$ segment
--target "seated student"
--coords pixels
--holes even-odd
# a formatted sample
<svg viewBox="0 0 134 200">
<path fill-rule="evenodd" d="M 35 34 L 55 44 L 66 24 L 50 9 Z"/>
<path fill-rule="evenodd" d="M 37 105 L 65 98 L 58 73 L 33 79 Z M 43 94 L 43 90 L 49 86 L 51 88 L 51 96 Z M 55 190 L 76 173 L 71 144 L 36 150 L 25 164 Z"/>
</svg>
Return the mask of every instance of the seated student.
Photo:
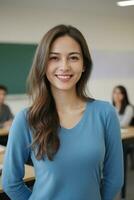
<svg viewBox="0 0 134 200">
<path fill-rule="evenodd" d="M 0 85 L 0 128 L 8 128 L 10 127 L 14 116 L 11 111 L 9 107 L 9 106 L 4 103 L 5 101 L 6 96 L 7 92 L 7 88 L 3 85 Z"/>
<path fill-rule="evenodd" d="M 131 125 L 131 122 L 134 116 L 134 109 L 132 105 L 130 104 L 126 88 L 124 86 L 120 85 L 119 85 L 115 87 L 113 91 L 112 98 L 113 104 L 115 107 L 118 114 L 119 119 L 120 123 L 120 126 L 123 128 Z"/>
<path fill-rule="evenodd" d="M 134 109 L 133 105 L 130 104 L 126 88 L 124 87 L 125 86 L 119 85 L 115 87 L 113 91 L 113 97 L 112 95 L 113 104 L 115 107 L 116 108 L 120 123 L 121 128 L 125 128 L 129 126 L 134 125 L 134 124 L 131 123 L 134 121 Z M 127 153 L 130 154 L 131 164 L 131 169 L 134 169 L 134 145 L 128 145 L 127 148 Z"/>
</svg>

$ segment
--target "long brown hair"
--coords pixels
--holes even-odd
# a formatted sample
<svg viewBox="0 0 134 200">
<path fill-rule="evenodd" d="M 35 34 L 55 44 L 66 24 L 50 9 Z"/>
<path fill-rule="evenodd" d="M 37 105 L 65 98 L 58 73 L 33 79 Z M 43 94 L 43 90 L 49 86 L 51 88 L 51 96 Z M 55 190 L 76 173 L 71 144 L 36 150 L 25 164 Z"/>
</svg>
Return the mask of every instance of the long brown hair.
<svg viewBox="0 0 134 200">
<path fill-rule="evenodd" d="M 92 98 L 87 96 L 85 89 L 86 89 L 86 84 L 90 76 L 92 67 L 92 62 L 87 43 L 82 34 L 78 29 L 70 25 L 61 24 L 56 26 L 51 29 L 45 34 L 37 47 L 32 66 L 30 70 L 29 75 L 27 81 L 27 88 L 28 94 L 32 100 L 32 104 L 29 108 L 28 113 L 28 120 L 29 124 L 33 131 L 33 141 L 31 145 L 35 152 L 37 146 L 36 158 L 39 160 L 42 159 L 45 154 L 47 155 L 49 160 L 53 160 L 53 156 L 58 150 L 60 146 L 60 140 L 58 136 L 58 128 L 60 127 L 60 123 L 58 114 L 53 96 L 50 88 L 50 84 L 46 76 L 46 68 L 49 56 L 50 49 L 52 44 L 57 38 L 62 36 L 67 35 L 71 37 L 78 42 L 82 50 L 83 58 L 85 69 L 76 85 L 76 92 L 78 96 L 82 99 L 87 101 Z"/>
</svg>

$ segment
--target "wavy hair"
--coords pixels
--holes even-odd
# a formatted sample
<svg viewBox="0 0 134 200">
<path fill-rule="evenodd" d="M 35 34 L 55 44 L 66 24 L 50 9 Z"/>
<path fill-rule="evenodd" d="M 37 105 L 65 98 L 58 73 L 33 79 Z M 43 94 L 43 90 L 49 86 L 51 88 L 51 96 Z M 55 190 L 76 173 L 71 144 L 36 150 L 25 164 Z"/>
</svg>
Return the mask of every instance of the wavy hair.
<svg viewBox="0 0 134 200">
<path fill-rule="evenodd" d="M 32 104 L 28 110 L 28 123 L 32 129 L 33 137 L 33 141 L 31 145 L 35 152 L 36 151 L 36 157 L 38 160 L 43 159 L 44 155 L 47 155 L 48 159 L 52 161 L 54 156 L 58 150 L 60 146 L 60 140 L 58 136 L 58 129 L 60 126 L 59 116 L 56 107 L 55 101 L 50 88 L 50 84 L 46 76 L 46 68 L 49 57 L 49 54 L 52 43 L 59 37 L 67 35 L 69 36 L 79 43 L 80 47 L 81 47 L 85 69 L 76 85 L 76 92 L 78 97 L 86 101 L 93 99 L 87 96 L 86 91 L 86 85 L 91 73 L 92 67 L 92 61 L 88 47 L 85 39 L 81 32 L 76 28 L 70 25 L 60 24 L 50 29 L 43 37 L 38 45 L 34 56 L 33 63 L 30 70 L 27 80 L 27 92 L 29 96 L 32 100 Z M 37 146 L 37 152 L 36 150 Z"/>
</svg>

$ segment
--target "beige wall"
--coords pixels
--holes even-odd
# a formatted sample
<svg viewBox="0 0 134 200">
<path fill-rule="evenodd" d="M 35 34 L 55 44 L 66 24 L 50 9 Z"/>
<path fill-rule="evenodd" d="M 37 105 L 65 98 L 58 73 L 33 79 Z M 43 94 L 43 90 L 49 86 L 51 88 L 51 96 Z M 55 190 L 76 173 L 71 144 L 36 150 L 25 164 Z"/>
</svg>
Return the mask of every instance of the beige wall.
<svg viewBox="0 0 134 200">
<path fill-rule="evenodd" d="M 56 10 L 49 8 L 43 7 L 34 7 L 25 5 L 25 6 L 12 5 L 11 3 L 7 4 L 0 4 L 0 42 L 6 42 L 37 43 L 48 29 L 57 24 L 64 23 L 70 24 L 74 25 L 80 29 L 86 38 L 90 48 L 92 52 L 95 49 L 100 50 L 125 51 L 134 50 L 134 33 L 133 18 L 124 17 L 111 15 L 106 16 L 97 12 L 91 12 L 87 10 L 79 10 L 75 14 L 73 10 L 64 8 L 64 10 Z M 134 79 L 118 77 L 116 79 L 110 80 L 106 78 L 99 79 L 93 79 L 89 82 L 88 87 L 94 97 L 110 101 L 111 99 L 111 94 L 113 87 L 117 84 L 122 84 L 126 86 L 130 95 L 131 100 L 134 104 Z M 27 104 L 27 100 L 25 101 L 23 97 L 21 101 L 15 106 L 17 99 L 16 97 L 13 101 L 9 98 L 8 102 L 13 106 L 13 111 L 16 112 Z"/>
<path fill-rule="evenodd" d="M 48 10 L 44 8 L 36 8 L 18 7 L 11 5 L 9 6 L 0 6 L 0 41 L 18 42 L 22 42 L 35 43 L 39 41 L 42 36 L 48 29 L 57 24 L 62 23 L 72 24 L 78 27 L 83 33 L 86 37 L 90 48 L 95 49 L 110 49 L 123 50 L 121 49 L 128 50 L 134 50 L 134 32 L 133 19 L 122 18 L 114 16 L 100 16 L 95 13 L 91 14 L 87 11 L 83 11 L 75 13 L 70 10 L 62 10 L 58 11 L 52 10 Z"/>
</svg>

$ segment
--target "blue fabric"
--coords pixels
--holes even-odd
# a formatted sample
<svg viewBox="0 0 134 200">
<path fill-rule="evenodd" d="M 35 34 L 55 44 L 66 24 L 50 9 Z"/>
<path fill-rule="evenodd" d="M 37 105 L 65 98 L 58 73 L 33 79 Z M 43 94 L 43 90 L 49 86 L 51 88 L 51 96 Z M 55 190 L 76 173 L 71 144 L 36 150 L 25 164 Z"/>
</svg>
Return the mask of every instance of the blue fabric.
<svg viewBox="0 0 134 200">
<path fill-rule="evenodd" d="M 49 161 L 46 155 L 44 160 L 38 161 L 35 157 L 33 151 L 28 146 L 32 141 L 32 132 L 28 125 L 26 118 L 27 108 L 22 109 L 15 117 L 9 133 L 9 137 L 4 162 L 4 167 L 2 175 L 2 181 L 3 189 L 12 200 L 88 200 L 113 200 L 116 195 L 120 190 L 123 184 L 123 155 L 121 137 L 120 127 L 116 112 L 113 106 L 108 102 L 99 100 L 95 100 L 92 102 L 88 101 L 82 117 L 78 123 L 72 129 L 67 129 L 63 127 L 59 128 L 60 148 L 54 158 L 54 161 Z M 24 172 L 24 165 L 30 155 L 34 165 L 36 179 L 32 193 L 23 182 Z"/>
</svg>

